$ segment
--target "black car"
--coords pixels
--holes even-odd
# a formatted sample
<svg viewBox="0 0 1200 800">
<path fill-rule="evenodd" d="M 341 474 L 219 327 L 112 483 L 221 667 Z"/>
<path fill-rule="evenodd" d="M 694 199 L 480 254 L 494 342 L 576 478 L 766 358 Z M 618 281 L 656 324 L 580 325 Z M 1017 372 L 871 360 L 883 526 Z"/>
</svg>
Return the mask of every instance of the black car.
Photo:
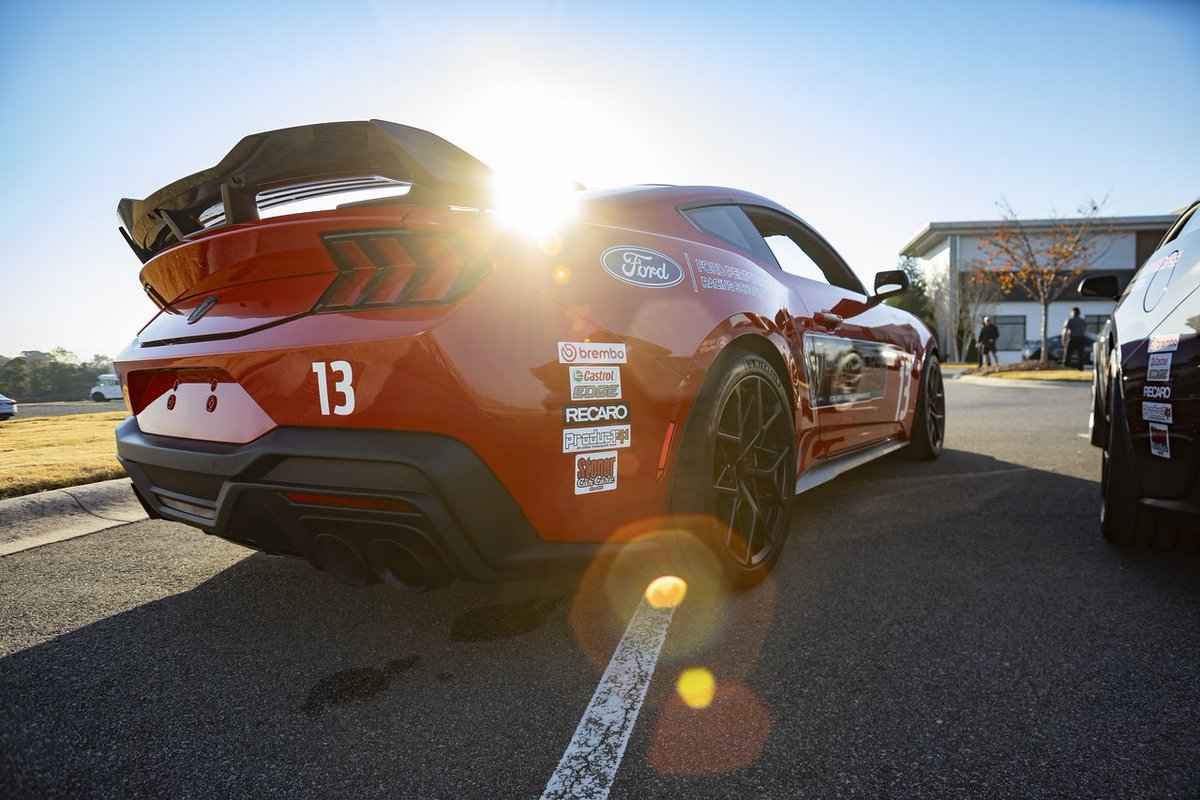
<svg viewBox="0 0 1200 800">
<path fill-rule="evenodd" d="M 1181 215 L 1123 292 L 1095 347 L 1091 442 L 1103 449 L 1101 531 L 1112 542 L 1191 551 L 1200 548 L 1200 415 L 1200 226 L 1199 199 Z M 1117 296 L 1118 280 L 1109 274 L 1087 277 L 1078 287 L 1084 296 Z"/>
<path fill-rule="evenodd" d="M 1041 360 L 1041 339 L 1034 340 L 1026 340 L 1021 351 L 1023 360 Z M 1065 349 L 1060 338 L 1051 335 L 1048 339 L 1049 361 L 1061 363 Z M 1084 353 L 1084 365 L 1092 363 L 1092 353 L 1097 336 L 1089 333 L 1085 333 L 1088 343 L 1087 348 Z"/>
</svg>

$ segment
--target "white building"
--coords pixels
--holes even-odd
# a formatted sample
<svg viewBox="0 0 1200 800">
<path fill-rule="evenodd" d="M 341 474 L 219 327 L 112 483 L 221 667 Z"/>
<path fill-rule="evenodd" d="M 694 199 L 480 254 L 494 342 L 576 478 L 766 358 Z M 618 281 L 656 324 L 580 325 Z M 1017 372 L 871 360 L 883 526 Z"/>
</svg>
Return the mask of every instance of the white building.
<svg viewBox="0 0 1200 800">
<path fill-rule="evenodd" d="M 931 222 L 903 247 L 899 254 L 920 259 L 934 301 L 940 347 L 945 360 L 958 360 L 963 357 L 954 338 L 954 298 L 961 298 L 964 276 L 987 256 L 983 240 L 1003 224 L 1000 220 L 987 221 Z M 1177 215 L 1096 218 L 1092 260 L 1086 270 L 1119 275 L 1122 288 L 1135 271 L 1155 249 Z M 976 321 L 985 314 L 993 317 L 1000 331 L 997 349 L 1002 364 L 1019 360 L 1023 344 L 1028 340 L 1041 340 L 1042 312 L 1040 304 L 1016 290 L 995 303 L 971 309 L 971 318 Z M 1049 305 L 1048 334 L 1051 339 L 1057 338 L 1072 307 L 1079 307 L 1091 333 L 1098 333 L 1114 307 L 1114 301 L 1080 297 L 1077 292 L 1078 281 L 1074 281 Z M 1080 219 L 1021 220 L 1022 227 L 1036 242 L 1039 234 L 1046 235 L 1056 226 L 1078 224 Z M 976 332 L 979 323 L 972 323 Z"/>
</svg>

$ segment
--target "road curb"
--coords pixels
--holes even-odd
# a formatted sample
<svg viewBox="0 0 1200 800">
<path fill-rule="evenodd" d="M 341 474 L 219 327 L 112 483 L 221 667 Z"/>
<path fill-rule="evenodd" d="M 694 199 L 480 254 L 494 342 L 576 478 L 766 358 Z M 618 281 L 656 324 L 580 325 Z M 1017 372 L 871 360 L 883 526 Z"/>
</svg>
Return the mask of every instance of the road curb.
<svg viewBox="0 0 1200 800">
<path fill-rule="evenodd" d="M 982 376 L 973 376 L 961 375 L 952 379 L 956 381 L 980 385 L 1025 388 L 1054 388 L 1078 386 L 1088 388 L 1092 385 L 1089 381 L 1073 381 L 1026 379 L 1013 379 L 993 378 Z"/>
<path fill-rule="evenodd" d="M 57 489 L 0 501 L 0 556 L 6 555 L 145 519 L 147 515 L 134 494 L 128 477 L 61 489 Z"/>
</svg>

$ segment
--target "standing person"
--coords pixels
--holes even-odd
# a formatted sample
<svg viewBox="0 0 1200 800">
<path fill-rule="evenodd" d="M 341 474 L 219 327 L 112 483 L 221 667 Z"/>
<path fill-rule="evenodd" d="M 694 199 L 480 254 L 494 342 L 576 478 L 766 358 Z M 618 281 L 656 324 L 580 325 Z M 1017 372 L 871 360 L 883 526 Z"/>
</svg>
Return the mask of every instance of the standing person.
<svg viewBox="0 0 1200 800">
<path fill-rule="evenodd" d="M 996 343 L 999 337 L 999 331 L 991 317 L 985 316 L 977 339 L 979 344 L 979 366 L 983 366 L 986 360 L 987 365 L 999 365 L 996 349 Z"/>
<path fill-rule="evenodd" d="M 1063 364 L 1064 368 L 1069 366 L 1072 354 L 1078 351 L 1078 369 L 1083 371 L 1084 365 L 1086 348 L 1088 341 L 1085 335 L 1086 327 L 1086 322 L 1080 315 L 1079 307 L 1073 307 L 1071 313 L 1064 323 L 1062 333 L 1062 339 L 1064 347 Z"/>
</svg>

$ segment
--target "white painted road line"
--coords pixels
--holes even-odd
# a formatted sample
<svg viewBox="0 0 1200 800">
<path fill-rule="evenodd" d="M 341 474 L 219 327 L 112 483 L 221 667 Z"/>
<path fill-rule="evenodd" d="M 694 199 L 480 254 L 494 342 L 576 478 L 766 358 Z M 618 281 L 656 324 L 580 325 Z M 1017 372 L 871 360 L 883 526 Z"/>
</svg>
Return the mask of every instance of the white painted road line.
<svg viewBox="0 0 1200 800">
<path fill-rule="evenodd" d="M 674 606 L 656 610 L 643 597 L 615 651 L 568 746 L 542 794 L 542 800 L 557 800 L 561 798 L 589 798 L 596 800 L 607 798 L 650 683 L 674 612 Z"/>
</svg>

